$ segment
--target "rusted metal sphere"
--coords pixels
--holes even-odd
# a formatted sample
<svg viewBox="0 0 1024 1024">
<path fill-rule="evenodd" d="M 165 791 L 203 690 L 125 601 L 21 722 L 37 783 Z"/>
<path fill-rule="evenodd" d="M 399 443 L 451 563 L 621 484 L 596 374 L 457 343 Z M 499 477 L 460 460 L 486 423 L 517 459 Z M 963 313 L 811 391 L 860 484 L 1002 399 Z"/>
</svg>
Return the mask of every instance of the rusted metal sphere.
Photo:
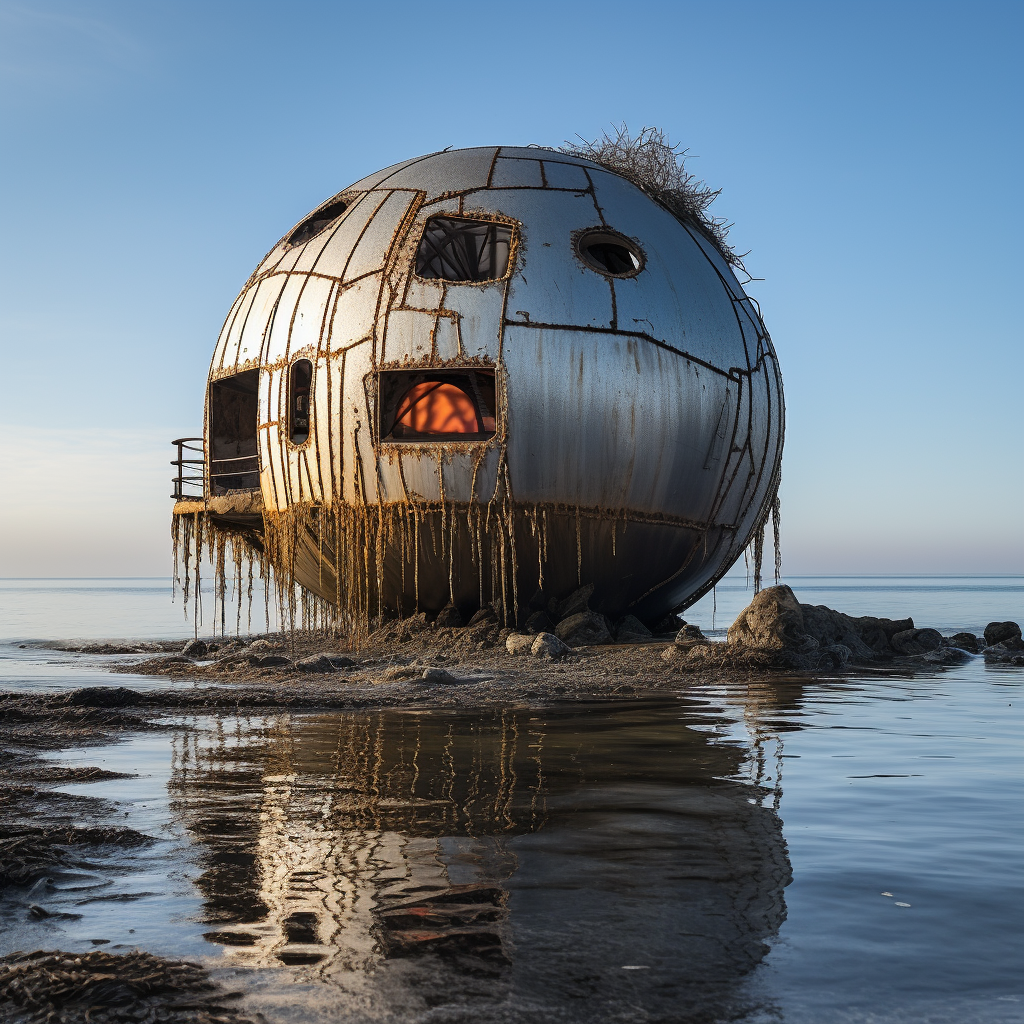
<svg viewBox="0 0 1024 1024">
<path fill-rule="evenodd" d="M 593 582 L 591 606 L 612 616 L 632 612 L 648 619 L 687 605 L 719 580 L 763 523 L 778 486 L 784 426 L 782 385 L 776 355 L 761 319 L 714 242 L 623 177 L 585 159 L 539 148 L 484 147 L 426 155 L 377 172 L 347 188 L 308 216 L 270 251 L 237 297 L 222 330 L 211 367 L 207 417 L 210 505 L 227 525 L 245 495 L 262 497 L 262 541 L 277 569 L 354 616 L 439 609 L 451 600 L 465 611 L 500 597 L 507 615 L 522 618 L 537 590 L 557 598 Z"/>
</svg>

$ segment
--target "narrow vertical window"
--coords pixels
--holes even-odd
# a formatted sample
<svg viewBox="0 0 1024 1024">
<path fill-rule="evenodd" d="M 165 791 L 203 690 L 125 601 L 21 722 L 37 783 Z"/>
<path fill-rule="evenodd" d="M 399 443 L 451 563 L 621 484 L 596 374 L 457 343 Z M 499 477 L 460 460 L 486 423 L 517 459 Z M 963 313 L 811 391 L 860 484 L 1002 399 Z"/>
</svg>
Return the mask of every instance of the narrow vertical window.
<svg viewBox="0 0 1024 1024">
<path fill-rule="evenodd" d="M 289 397 L 289 439 L 294 444 L 302 444 L 309 438 L 310 426 L 311 389 L 313 369 L 311 361 L 307 359 L 298 359 L 290 366 L 288 383 Z"/>
</svg>

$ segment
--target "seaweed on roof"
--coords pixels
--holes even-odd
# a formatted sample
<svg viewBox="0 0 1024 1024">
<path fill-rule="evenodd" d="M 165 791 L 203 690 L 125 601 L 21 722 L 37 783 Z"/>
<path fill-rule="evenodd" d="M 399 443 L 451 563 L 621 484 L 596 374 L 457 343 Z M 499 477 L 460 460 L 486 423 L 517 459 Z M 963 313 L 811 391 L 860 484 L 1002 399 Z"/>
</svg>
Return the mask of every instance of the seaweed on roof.
<svg viewBox="0 0 1024 1024">
<path fill-rule="evenodd" d="M 730 265 L 746 273 L 741 257 L 726 241 L 731 224 L 709 214 L 709 207 L 721 193 L 686 170 L 685 163 L 688 151 L 670 143 L 666 133 L 654 127 L 645 127 L 633 138 L 626 125 L 622 124 L 593 142 L 567 143 L 558 149 L 567 154 L 588 159 L 626 178 L 666 208 L 681 221 L 694 226 L 706 236 Z"/>
</svg>

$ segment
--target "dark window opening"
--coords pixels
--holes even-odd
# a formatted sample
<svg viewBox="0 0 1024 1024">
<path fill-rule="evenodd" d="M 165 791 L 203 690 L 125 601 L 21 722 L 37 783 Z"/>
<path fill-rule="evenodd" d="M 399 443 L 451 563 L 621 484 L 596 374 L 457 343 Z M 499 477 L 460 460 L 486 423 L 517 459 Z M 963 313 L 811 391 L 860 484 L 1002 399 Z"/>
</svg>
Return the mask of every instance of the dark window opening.
<svg viewBox="0 0 1024 1024">
<path fill-rule="evenodd" d="M 286 241 L 288 246 L 294 246 L 302 244 L 318 234 L 344 213 L 348 206 L 348 202 L 337 200 L 315 211 L 295 228 Z"/>
<path fill-rule="evenodd" d="M 381 439 L 388 441 L 464 441 L 485 440 L 495 435 L 496 426 L 495 378 L 493 370 L 471 370 L 417 371 L 385 371 L 380 374 L 379 402 Z"/>
<path fill-rule="evenodd" d="M 308 440 L 310 432 L 311 392 L 313 365 L 309 359 L 298 359 L 291 365 L 288 377 L 288 386 L 289 402 L 288 407 L 289 439 L 294 444 L 301 444 Z"/>
<path fill-rule="evenodd" d="M 643 269 L 644 262 L 642 254 L 636 244 L 627 238 L 615 232 L 598 230 L 585 232 L 577 241 L 577 249 L 581 258 L 592 269 L 600 273 L 616 277 L 634 277 Z"/>
<path fill-rule="evenodd" d="M 253 370 L 211 382 L 209 392 L 209 442 L 208 446 L 211 493 L 220 494 L 235 490 L 253 490 L 259 488 L 259 466 L 257 432 L 259 370 Z"/>
<path fill-rule="evenodd" d="M 512 229 L 510 225 L 495 222 L 436 216 L 428 220 L 416 254 L 416 273 L 421 278 L 445 280 L 455 282 L 484 282 L 503 278 L 508 270 L 512 241 Z"/>
</svg>

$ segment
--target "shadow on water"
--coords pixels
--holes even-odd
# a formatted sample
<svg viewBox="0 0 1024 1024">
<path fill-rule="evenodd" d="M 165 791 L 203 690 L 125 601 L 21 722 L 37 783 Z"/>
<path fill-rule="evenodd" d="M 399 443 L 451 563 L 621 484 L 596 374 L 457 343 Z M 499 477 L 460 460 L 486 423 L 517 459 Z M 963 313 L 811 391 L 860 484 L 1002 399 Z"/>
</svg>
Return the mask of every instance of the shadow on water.
<svg viewBox="0 0 1024 1024">
<path fill-rule="evenodd" d="M 338 713 L 237 724 L 235 731 L 183 728 L 175 735 L 170 785 L 171 811 L 195 841 L 208 942 L 233 966 L 255 968 L 253 978 L 282 977 L 272 967 L 290 967 L 288 986 L 263 980 L 265 1008 L 286 1016 L 302 985 L 303 1016 L 332 1005 L 350 1018 L 513 1020 L 719 1020 L 744 1016 L 743 979 L 761 962 L 786 915 L 784 892 L 792 873 L 771 791 L 750 778 L 765 774 L 747 737 L 705 704 L 653 701 L 466 713 Z"/>
</svg>

